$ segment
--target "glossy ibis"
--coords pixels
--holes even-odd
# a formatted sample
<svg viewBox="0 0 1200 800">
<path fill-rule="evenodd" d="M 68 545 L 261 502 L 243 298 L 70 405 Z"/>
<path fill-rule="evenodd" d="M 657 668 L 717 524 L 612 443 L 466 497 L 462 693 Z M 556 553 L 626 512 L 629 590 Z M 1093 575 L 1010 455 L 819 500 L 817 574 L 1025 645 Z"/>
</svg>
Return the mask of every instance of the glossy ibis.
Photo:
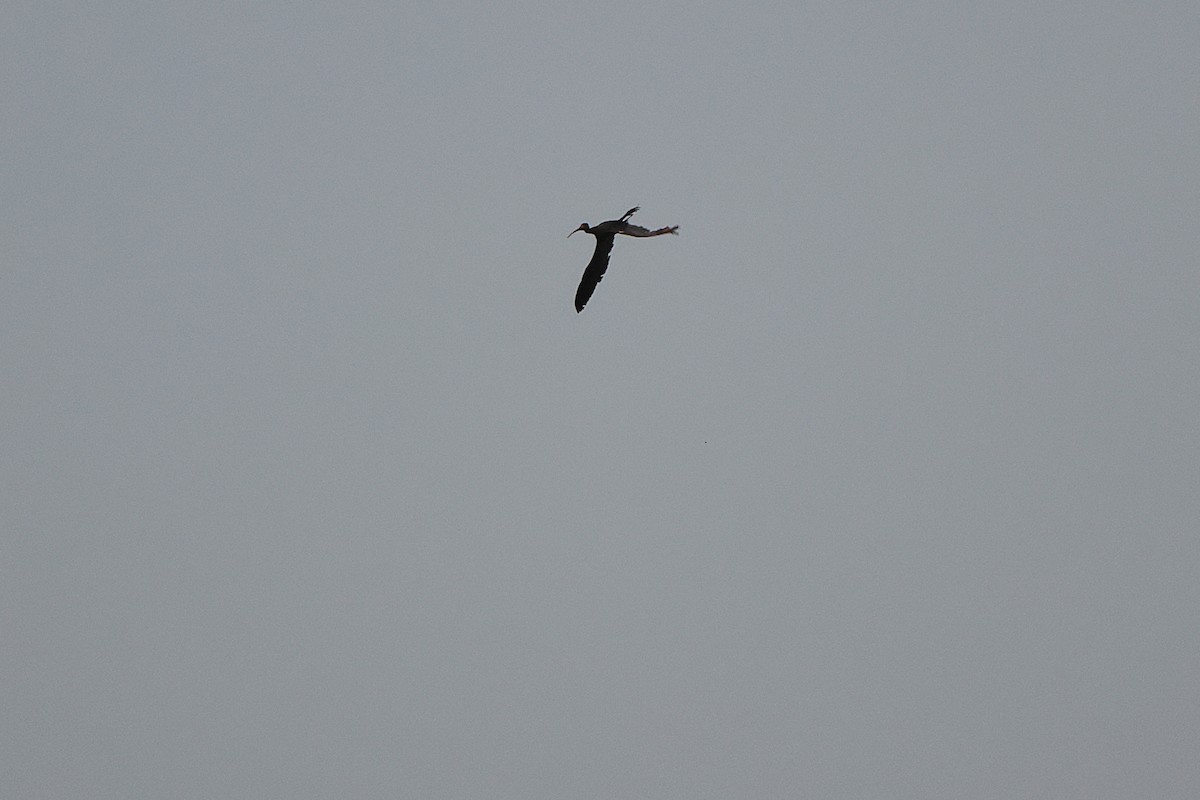
<svg viewBox="0 0 1200 800">
<path fill-rule="evenodd" d="M 640 209 L 635 207 L 625 213 L 620 219 L 606 221 L 591 227 L 585 222 L 569 235 L 581 231 L 594 235 L 597 241 L 594 253 L 582 276 L 575 298 L 575 307 L 578 312 L 582 311 L 608 267 L 610 253 L 613 246 L 615 235 L 620 234 L 637 237 L 651 237 L 666 234 L 677 234 L 678 226 L 664 227 L 653 231 L 627 222 L 629 217 Z"/>
</svg>

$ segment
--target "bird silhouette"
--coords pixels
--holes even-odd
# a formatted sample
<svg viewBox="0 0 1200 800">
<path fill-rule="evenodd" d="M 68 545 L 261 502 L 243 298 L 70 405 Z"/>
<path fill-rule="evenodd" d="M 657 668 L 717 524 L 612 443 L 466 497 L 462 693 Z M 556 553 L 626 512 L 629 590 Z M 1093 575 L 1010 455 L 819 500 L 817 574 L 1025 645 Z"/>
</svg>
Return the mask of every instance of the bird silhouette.
<svg viewBox="0 0 1200 800">
<path fill-rule="evenodd" d="M 620 219 L 606 221 L 591 227 L 585 222 L 569 234 L 568 238 L 576 232 L 583 231 L 596 237 L 596 246 L 591 260 L 585 269 L 575 297 L 575 306 L 577 313 L 582 311 L 605 273 L 616 234 L 620 234 L 642 238 L 670 234 L 677 235 L 678 226 L 664 227 L 653 231 L 627 222 L 630 217 L 640 209 L 635 207 L 625 213 Z"/>
</svg>

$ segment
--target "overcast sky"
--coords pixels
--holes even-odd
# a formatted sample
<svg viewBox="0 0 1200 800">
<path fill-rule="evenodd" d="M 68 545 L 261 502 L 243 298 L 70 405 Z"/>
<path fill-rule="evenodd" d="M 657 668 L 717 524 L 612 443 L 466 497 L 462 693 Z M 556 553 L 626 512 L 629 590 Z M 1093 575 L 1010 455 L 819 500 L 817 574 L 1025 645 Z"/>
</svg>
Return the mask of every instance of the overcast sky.
<svg viewBox="0 0 1200 800">
<path fill-rule="evenodd" d="M 601 3 L 8 3 L 0 33 L 0 257 L 0 795 L 13 798 L 1197 798 L 1200 790 L 1200 8 L 1194 3 Z M 637 206 L 642 226 L 681 225 L 680 236 L 617 241 L 608 274 L 582 315 L 572 301 L 594 239 L 569 231 Z"/>
</svg>

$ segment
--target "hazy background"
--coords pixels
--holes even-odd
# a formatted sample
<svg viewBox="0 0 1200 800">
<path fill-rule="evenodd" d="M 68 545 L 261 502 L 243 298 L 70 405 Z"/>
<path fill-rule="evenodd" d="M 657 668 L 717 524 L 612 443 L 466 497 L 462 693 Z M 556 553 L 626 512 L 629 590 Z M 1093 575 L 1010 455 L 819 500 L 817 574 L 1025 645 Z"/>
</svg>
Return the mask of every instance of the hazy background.
<svg viewBox="0 0 1200 800">
<path fill-rule="evenodd" d="M 1200 781 L 1200 6 L 1178 3 L 646 3 L 439 3 L 7 3 L 1 29 L 0 320 L 0 795 L 11 798 L 1197 798 Z M 681 225 L 681 236 L 617 242 L 608 276 L 582 315 L 571 304 L 594 240 L 566 233 L 638 205 L 642 226 Z"/>
</svg>

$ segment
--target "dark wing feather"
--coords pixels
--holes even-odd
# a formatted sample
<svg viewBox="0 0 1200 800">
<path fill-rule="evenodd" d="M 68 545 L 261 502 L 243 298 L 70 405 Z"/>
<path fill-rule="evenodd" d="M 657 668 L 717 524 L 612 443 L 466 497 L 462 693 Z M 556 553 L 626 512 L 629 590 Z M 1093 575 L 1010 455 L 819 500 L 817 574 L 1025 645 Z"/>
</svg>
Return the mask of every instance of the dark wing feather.
<svg viewBox="0 0 1200 800">
<path fill-rule="evenodd" d="M 575 305 L 577 312 L 581 312 L 601 280 L 609 264 L 609 258 L 614 240 L 614 235 L 610 233 L 596 236 L 597 241 L 593 257 L 585 269 L 578 287 L 575 299 Z"/>
</svg>

